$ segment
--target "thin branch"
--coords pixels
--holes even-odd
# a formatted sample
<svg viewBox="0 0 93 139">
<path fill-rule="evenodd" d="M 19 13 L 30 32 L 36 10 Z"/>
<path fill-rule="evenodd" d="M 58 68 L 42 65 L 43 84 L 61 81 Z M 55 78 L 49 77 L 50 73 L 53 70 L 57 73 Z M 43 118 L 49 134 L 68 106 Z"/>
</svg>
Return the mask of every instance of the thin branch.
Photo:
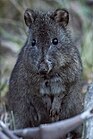
<svg viewBox="0 0 93 139">
<path fill-rule="evenodd" d="M 0 127 L 1 127 L 4 134 L 10 138 L 8 139 L 20 139 L 14 135 L 5 125 L 1 120 L 0 122 Z M 2 136 L 4 135 L 2 134 L 1 132 Z"/>
<path fill-rule="evenodd" d="M 4 133 L 0 131 L 0 139 L 9 139 Z"/>
</svg>

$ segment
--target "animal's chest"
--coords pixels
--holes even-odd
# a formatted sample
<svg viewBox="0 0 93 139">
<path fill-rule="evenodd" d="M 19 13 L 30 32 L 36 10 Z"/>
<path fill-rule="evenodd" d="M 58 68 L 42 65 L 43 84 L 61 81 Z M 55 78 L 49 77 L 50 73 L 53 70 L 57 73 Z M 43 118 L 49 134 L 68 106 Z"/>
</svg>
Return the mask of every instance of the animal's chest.
<svg viewBox="0 0 93 139">
<path fill-rule="evenodd" d="M 48 80 L 43 80 L 40 84 L 40 93 L 42 96 L 42 98 L 46 107 L 50 114 L 52 121 L 58 121 L 59 117 L 59 113 L 60 111 L 62 98 L 64 97 L 64 93 L 65 89 L 62 84 L 61 79 L 62 78 L 54 77 L 56 78 L 52 78 Z"/>
<path fill-rule="evenodd" d="M 53 96 L 58 95 L 63 92 L 65 91 L 64 84 L 63 86 L 62 79 L 60 77 L 54 76 L 54 77 L 47 79 L 45 79 L 41 80 L 40 85 L 40 94 L 45 95 Z"/>
</svg>

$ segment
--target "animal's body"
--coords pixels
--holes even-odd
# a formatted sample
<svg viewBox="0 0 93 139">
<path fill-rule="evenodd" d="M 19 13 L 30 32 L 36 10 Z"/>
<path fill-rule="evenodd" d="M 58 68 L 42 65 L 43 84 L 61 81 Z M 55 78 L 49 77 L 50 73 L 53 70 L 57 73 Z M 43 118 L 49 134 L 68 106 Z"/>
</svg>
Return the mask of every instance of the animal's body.
<svg viewBox="0 0 93 139">
<path fill-rule="evenodd" d="M 80 55 L 76 47 L 73 42 L 67 26 L 69 21 L 69 13 L 63 9 L 59 9 L 54 12 L 40 12 L 34 11 L 27 9 L 24 15 L 25 22 L 29 29 L 27 40 L 18 57 L 18 59 L 11 75 L 9 88 L 8 99 L 8 103 L 10 111 L 12 110 L 14 114 L 16 128 L 24 128 L 28 127 L 37 126 L 43 123 L 52 122 L 64 119 L 69 118 L 78 114 L 83 110 L 82 101 L 82 97 L 80 92 L 81 88 L 82 62 L 81 62 Z M 79 132 L 76 133 L 79 135 Z"/>
</svg>

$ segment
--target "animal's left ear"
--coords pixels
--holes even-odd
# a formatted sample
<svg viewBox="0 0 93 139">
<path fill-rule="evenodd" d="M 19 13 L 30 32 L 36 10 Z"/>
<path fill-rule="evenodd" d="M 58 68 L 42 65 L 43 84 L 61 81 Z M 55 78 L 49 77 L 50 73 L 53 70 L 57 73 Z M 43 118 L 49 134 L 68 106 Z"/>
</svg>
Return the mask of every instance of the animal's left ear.
<svg viewBox="0 0 93 139">
<path fill-rule="evenodd" d="M 69 21 L 69 14 L 67 10 L 63 9 L 58 9 L 55 11 L 54 12 L 50 17 L 61 25 L 66 26 L 67 26 L 67 25 Z"/>
<path fill-rule="evenodd" d="M 31 26 L 35 19 L 35 15 L 36 16 L 34 11 L 30 9 L 26 9 L 26 12 L 25 10 L 24 17 L 25 23 L 29 28 Z"/>
</svg>

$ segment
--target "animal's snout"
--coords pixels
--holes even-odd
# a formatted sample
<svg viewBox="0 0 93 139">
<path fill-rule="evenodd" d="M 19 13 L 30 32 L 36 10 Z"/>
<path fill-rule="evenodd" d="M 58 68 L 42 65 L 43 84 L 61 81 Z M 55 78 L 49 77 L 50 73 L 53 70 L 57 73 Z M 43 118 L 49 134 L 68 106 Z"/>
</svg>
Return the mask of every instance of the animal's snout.
<svg viewBox="0 0 93 139">
<path fill-rule="evenodd" d="M 52 62 L 48 60 L 45 62 L 41 62 L 39 66 L 39 73 L 42 74 L 47 74 L 52 70 L 53 66 Z"/>
<path fill-rule="evenodd" d="M 39 73 L 42 74 L 47 74 L 48 70 L 48 68 L 47 64 L 42 62 L 39 66 Z"/>
</svg>

